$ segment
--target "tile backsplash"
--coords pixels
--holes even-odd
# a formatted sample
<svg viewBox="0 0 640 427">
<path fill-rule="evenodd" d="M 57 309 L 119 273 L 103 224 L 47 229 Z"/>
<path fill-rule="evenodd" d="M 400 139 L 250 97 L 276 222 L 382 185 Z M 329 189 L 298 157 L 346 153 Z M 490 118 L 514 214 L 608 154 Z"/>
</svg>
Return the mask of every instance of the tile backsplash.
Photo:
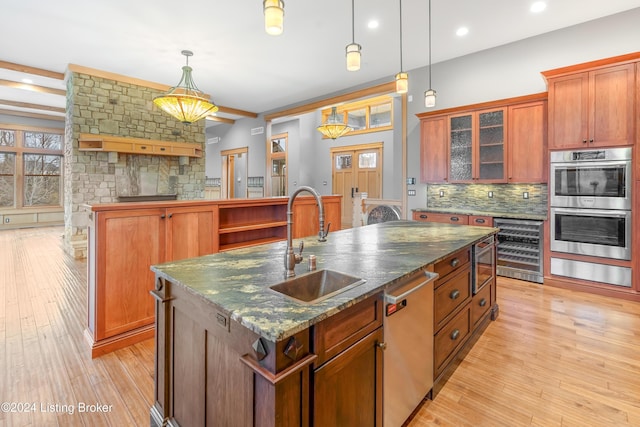
<svg viewBox="0 0 640 427">
<path fill-rule="evenodd" d="M 545 215 L 547 211 L 548 189 L 547 184 L 428 184 L 427 189 L 427 208 L 440 209 L 453 209 L 474 210 L 492 212 L 502 212 L 527 213 Z"/>
</svg>

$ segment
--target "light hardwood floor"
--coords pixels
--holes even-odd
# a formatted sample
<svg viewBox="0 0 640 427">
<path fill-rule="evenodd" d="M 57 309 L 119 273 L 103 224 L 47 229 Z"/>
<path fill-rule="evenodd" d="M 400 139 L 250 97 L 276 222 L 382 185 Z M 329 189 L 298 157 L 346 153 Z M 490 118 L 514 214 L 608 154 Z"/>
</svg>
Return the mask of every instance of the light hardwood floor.
<svg viewBox="0 0 640 427">
<path fill-rule="evenodd" d="M 488 327 L 434 401 L 426 401 L 409 425 L 413 427 L 440 426 L 640 426 L 640 304 L 501 278 L 498 283 L 499 318 Z M 71 260 L 62 250 L 62 227 L 0 231 L 0 402 L 15 402 L 14 409 L 27 402 L 30 412 L 0 412 L 0 426 L 149 426 L 149 410 L 153 397 L 153 339 L 92 360 L 83 335 L 86 322 L 86 262 Z M 80 405 L 106 405 L 107 412 L 79 412 Z"/>
</svg>

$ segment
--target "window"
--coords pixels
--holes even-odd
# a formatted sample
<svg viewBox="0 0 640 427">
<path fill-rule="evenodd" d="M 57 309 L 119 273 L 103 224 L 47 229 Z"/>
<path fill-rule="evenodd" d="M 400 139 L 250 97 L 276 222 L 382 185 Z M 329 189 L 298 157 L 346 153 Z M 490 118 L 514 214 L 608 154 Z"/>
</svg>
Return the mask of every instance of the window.
<svg viewBox="0 0 640 427">
<path fill-rule="evenodd" d="M 0 130 L 0 207 L 7 208 L 40 207 L 62 206 L 62 183 L 63 139 L 62 130 L 42 130 L 22 128 L 12 129 L 8 126 Z"/>
<path fill-rule="evenodd" d="M 270 166 L 270 175 L 268 179 L 270 182 L 270 196 L 287 196 L 287 153 L 288 133 L 282 133 L 284 134 L 273 135 L 270 139 L 271 150 L 268 155 L 267 161 Z"/>
<path fill-rule="evenodd" d="M 343 116 L 341 119 L 353 129 L 348 135 L 389 130 L 393 128 L 392 114 L 393 110 L 392 106 L 393 98 L 385 95 L 343 105 L 338 108 L 338 114 Z M 322 110 L 323 124 L 327 119 L 331 113 L 331 109 Z"/>
</svg>

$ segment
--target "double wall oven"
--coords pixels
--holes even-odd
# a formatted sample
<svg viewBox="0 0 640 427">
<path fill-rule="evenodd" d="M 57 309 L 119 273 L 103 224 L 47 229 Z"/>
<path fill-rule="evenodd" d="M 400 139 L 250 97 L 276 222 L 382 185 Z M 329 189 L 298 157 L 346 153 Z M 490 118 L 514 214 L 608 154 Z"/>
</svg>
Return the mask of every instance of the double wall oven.
<svg viewBox="0 0 640 427">
<path fill-rule="evenodd" d="M 551 251 L 619 260 L 631 260 L 631 197 L 632 171 L 631 148 L 612 148 L 610 149 L 562 151 L 550 153 L 550 247 Z M 609 283 L 630 287 L 630 269 L 608 266 L 605 259 L 602 264 L 594 263 L 585 263 L 557 258 L 551 258 L 551 273 L 575 277 L 579 274 L 585 274 L 588 281 L 601 276 Z M 584 264 L 593 264 L 587 269 L 593 271 L 585 273 Z"/>
</svg>

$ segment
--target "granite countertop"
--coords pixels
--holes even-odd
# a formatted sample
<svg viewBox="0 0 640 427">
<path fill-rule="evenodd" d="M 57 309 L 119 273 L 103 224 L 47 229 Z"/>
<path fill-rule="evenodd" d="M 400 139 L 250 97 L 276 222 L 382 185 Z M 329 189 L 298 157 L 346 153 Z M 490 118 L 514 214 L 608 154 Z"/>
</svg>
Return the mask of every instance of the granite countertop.
<svg viewBox="0 0 640 427">
<path fill-rule="evenodd" d="M 547 220 L 548 218 L 546 214 L 541 214 L 526 212 L 527 213 L 513 212 L 507 212 L 485 211 L 473 209 L 449 208 L 416 208 L 411 211 L 418 212 L 447 213 L 465 215 L 490 216 L 496 218 L 526 219 L 533 220 Z"/>
<path fill-rule="evenodd" d="M 326 242 L 319 242 L 313 237 L 293 240 L 296 253 L 300 240 L 304 241 L 303 262 L 294 268 L 298 276 L 306 273 L 308 256 L 313 253 L 317 258 L 317 270 L 326 268 L 365 279 L 365 283 L 311 305 L 301 304 L 268 288 L 284 280 L 284 265 L 285 241 L 241 249 L 152 266 L 154 272 L 213 304 L 219 309 L 230 314 L 232 319 L 269 340 L 280 341 L 380 291 L 408 275 L 498 231 L 494 228 L 405 221 L 393 221 L 329 233 Z"/>
</svg>

